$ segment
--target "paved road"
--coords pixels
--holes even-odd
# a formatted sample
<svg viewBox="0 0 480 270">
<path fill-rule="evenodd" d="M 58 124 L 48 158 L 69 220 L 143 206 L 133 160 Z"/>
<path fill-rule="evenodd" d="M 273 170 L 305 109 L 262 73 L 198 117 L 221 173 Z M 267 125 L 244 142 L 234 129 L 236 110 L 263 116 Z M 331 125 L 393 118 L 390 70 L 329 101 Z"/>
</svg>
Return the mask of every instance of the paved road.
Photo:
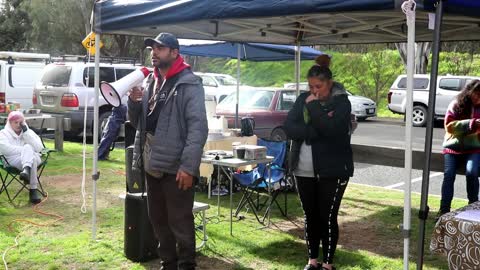
<svg viewBox="0 0 480 270">
<path fill-rule="evenodd" d="M 352 143 L 358 143 L 374 145 L 386 145 L 404 148 L 405 128 L 402 121 L 390 121 L 368 120 L 360 123 L 352 138 Z M 403 168 L 390 167 L 360 163 L 355 163 L 355 175 L 350 181 L 357 183 L 388 188 L 398 190 L 404 190 L 403 182 L 405 181 Z M 430 174 L 429 194 L 440 195 L 443 176 L 443 172 L 436 172 L 432 171 Z M 432 147 L 433 151 L 441 151 L 441 145 L 443 140 L 444 130 L 440 123 L 436 123 L 433 134 Z M 425 139 L 425 128 L 413 128 L 412 136 L 413 148 L 423 150 Z M 466 193 L 465 176 L 461 175 L 457 177 L 455 185 L 455 197 L 466 199 Z M 412 170 L 412 191 L 421 193 L 422 170 Z"/>
<path fill-rule="evenodd" d="M 352 137 L 352 143 L 396 147 L 404 148 L 405 143 L 405 127 L 403 121 L 394 121 L 376 120 L 374 119 L 360 122 Z M 412 132 L 412 144 L 414 149 L 424 150 L 425 134 L 426 128 L 413 127 Z M 443 128 L 440 123 L 436 123 L 433 134 L 432 149 L 440 152 L 444 134 Z"/>
</svg>

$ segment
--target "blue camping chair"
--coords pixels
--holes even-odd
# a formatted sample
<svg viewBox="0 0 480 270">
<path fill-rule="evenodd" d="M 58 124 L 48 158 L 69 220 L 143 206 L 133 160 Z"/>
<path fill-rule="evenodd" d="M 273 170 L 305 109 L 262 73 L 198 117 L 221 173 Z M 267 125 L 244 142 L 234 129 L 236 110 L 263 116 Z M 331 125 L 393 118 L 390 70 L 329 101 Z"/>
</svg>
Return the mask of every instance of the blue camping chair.
<svg viewBox="0 0 480 270">
<path fill-rule="evenodd" d="M 240 173 L 235 173 L 233 176 L 243 192 L 240 202 L 235 212 L 236 218 L 244 207 L 245 207 L 253 213 L 259 223 L 263 224 L 273 205 L 277 205 L 283 216 L 287 216 L 287 194 L 285 191 L 284 208 L 281 207 L 277 199 L 281 192 L 286 190 L 288 186 L 286 179 L 286 171 L 284 168 L 284 163 L 286 155 L 287 146 L 285 141 L 269 141 L 262 139 L 258 139 L 257 145 L 267 147 L 267 156 L 273 156 L 274 160 L 268 165 L 264 164 L 260 164 L 251 171 Z M 264 214 L 260 218 L 258 212 L 264 208 L 262 207 L 266 207 Z M 268 195 L 261 202 L 260 197 L 261 193 Z M 270 165 L 270 175 L 268 168 Z"/>
</svg>

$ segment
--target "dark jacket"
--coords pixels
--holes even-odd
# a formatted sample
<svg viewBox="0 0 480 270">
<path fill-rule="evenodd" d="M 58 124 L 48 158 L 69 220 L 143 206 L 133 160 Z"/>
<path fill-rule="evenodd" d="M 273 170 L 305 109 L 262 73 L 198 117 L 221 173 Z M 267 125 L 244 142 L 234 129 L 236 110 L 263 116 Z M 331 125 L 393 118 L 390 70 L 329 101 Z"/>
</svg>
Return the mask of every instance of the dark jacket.
<svg viewBox="0 0 480 270">
<path fill-rule="evenodd" d="M 318 178 L 324 177 L 347 178 L 353 175 L 353 159 L 350 141 L 351 125 L 350 115 L 351 113 L 351 105 L 348 99 L 346 92 L 340 84 L 335 83 L 332 89 L 332 93 L 328 101 L 324 102 L 316 100 L 306 104 L 305 101 L 310 94 L 309 92 L 301 94 L 297 99 L 293 107 L 289 112 L 284 125 L 287 136 L 293 141 L 289 158 L 290 164 L 290 170 L 294 170 L 298 164 L 299 158 L 300 148 L 303 142 L 312 145 L 312 152 L 314 175 Z M 305 122 L 304 117 L 304 108 L 306 108 L 310 119 L 307 125 Z"/>
<path fill-rule="evenodd" d="M 191 70 L 187 68 L 175 75 L 177 81 L 170 91 L 165 102 L 161 108 L 152 142 L 150 145 L 149 157 L 149 162 L 150 168 L 144 168 L 166 173 L 175 174 L 180 169 L 191 175 L 199 177 L 199 168 L 204 145 L 208 135 L 208 126 L 206 116 L 204 90 L 200 78 L 193 74 Z M 128 116 L 133 125 L 137 128 L 133 159 L 133 167 L 137 169 L 142 165 L 142 154 L 145 138 L 145 127 L 149 95 L 144 94 L 142 102 L 134 102 L 129 99 L 128 104 Z M 147 93 L 153 91 L 154 80 L 151 75 L 147 80 L 146 89 Z"/>
</svg>

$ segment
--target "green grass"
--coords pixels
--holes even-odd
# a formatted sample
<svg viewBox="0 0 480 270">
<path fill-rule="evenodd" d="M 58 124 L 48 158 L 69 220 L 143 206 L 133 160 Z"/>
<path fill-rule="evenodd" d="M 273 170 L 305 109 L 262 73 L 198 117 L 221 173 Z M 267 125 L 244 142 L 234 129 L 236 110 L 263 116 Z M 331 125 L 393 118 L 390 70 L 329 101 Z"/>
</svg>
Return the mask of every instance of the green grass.
<svg viewBox="0 0 480 270">
<path fill-rule="evenodd" d="M 404 119 L 404 115 L 400 114 L 396 114 L 392 112 L 388 109 L 387 104 L 386 102 L 379 102 L 381 103 L 377 104 L 377 117 L 388 118 Z"/>
<path fill-rule="evenodd" d="M 0 198 L 0 253 L 13 245 L 15 237 L 19 234 L 19 246 L 9 251 L 6 258 L 10 269 L 156 269 L 158 262 L 134 263 L 125 258 L 123 254 L 123 203 L 118 197 L 125 187 L 123 162 L 124 153 L 117 149 L 110 154 L 111 160 L 98 163 L 101 177 L 98 183 L 97 241 L 91 241 L 91 160 L 89 156 L 87 175 L 88 211 L 85 215 L 80 212 L 81 200 L 80 187 L 82 158 L 81 145 L 74 143 L 65 143 L 63 153 L 53 153 L 43 179 L 50 196 L 41 209 L 64 216 L 64 220 L 52 225 L 40 227 L 13 220 L 26 219 L 40 223 L 49 223 L 54 219 L 35 213 L 27 203 L 27 193 L 23 193 L 17 200 L 20 205 L 15 207 L 6 202 L 6 196 L 2 194 Z M 262 229 L 251 214 L 247 213 L 244 220 L 234 220 L 233 237 L 229 236 L 228 209 L 228 197 L 221 197 L 221 215 L 217 216 L 216 198 L 210 199 L 203 193 L 197 191 L 196 200 L 208 203 L 212 206 L 207 213 L 208 221 L 207 230 L 209 237 L 206 247 L 199 252 L 199 269 L 301 269 L 306 262 L 306 249 L 303 237 L 302 211 L 296 194 L 289 193 L 289 219 L 282 218 L 276 209 L 272 214 L 272 223 L 269 229 Z M 394 191 L 350 184 L 345 194 L 340 213 L 341 238 L 335 261 L 339 269 L 351 270 L 382 269 L 402 269 L 403 240 L 399 230 L 403 215 L 403 193 Z M 446 258 L 429 252 L 428 245 L 434 222 L 431 217 L 427 223 L 425 269 L 447 269 Z M 412 211 L 413 222 L 411 270 L 415 268 L 414 264 L 417 244 L 417 208 Z M 429 203 L 434 214 L 440 201 L 436 197 L 431 197 Z M 413 206 L 419 206 L 419 196 L 413 194 Z M 465 201 L 455 199 L 453 207 L 463 206 Z M 239 194 L 234 194 L 235 203 L 239 200 Z M 8 228 L 9 223 L 13 226 L 13 231 Z"/>
</svg>

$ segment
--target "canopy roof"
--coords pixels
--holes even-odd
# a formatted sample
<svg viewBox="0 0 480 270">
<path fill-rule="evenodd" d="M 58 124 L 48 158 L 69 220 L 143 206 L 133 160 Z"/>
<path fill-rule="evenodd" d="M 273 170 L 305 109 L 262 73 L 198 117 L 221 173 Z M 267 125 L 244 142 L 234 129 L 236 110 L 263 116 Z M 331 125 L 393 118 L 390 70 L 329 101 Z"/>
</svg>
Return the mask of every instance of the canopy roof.
<svg viewBox="0 0 480 270">
<path fill-rule="evenodd" d="M 252 43 L 240 43 L 241 51 L 240 60 L 259 61 L 270 61 L 295 60 L 295 46 L 287 45 Z M 238 50 L 237 44 L 229 42 L 220 42 L 212 44 L 204 44 L 182 45 L 180 47 L 180 53 L 186 55 L 212 57 L 231 58 L 237 58 Z M 311 60 L 324 53 L 309 47 L 301 46 L 301 59 L 306 60 Z"/>
<path fill-rule="evenodd" d="M 154 36 L 161 32 L 171 32 L 181 38 L 286 44 L 296 44 L 297 40 L 303 44 L 342 44 L 388 42 L 406 42 L 407 30 L 405 16 L 400 8 L 404 0 L 318 0 L 300 1 L 278 0 L 112 0 L 100 0 L 95 7 L 95 31 L 101 33 Z M 447 0 L 446 5 L 442 33 L 442 40 L 480 40 L 480 0 Z M 432 31 L 428 29 L 428 12 L 433 10 L 433 0 L 417 0 L 417 18 L 416 41 L 432 41 Z"/>
</svg>

